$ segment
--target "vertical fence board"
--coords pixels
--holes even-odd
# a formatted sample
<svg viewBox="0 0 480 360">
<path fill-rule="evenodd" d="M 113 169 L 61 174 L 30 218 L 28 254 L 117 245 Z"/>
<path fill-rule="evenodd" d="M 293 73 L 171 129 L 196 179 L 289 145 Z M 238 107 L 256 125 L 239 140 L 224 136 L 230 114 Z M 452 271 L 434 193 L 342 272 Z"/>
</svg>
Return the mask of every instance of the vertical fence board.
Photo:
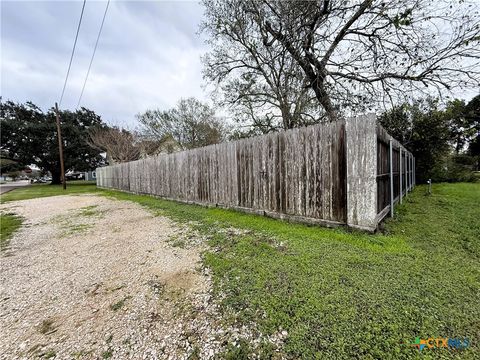
<svg viewBox="0 0 480 360">
<path fill-rule="evenodd" d="M 346 177 L 347 185 L 347 224 L 368 229 L 376 228 L 377 202 L 377 188 L 376 184 L 377 174 L 377 130 L 375 117 L 371 115 L 369 116 L 361 116 L 350 119 L 346 124 L 347 173 Z"/>
</svg>

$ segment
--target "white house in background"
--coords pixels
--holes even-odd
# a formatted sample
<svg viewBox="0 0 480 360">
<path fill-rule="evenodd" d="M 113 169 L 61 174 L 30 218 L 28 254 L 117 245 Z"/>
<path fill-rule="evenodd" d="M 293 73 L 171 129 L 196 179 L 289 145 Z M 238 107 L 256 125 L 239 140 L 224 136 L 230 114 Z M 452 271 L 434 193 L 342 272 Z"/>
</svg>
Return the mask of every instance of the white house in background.
<svg viewBox="0 0 480 360">
<path fill-rule="evenodd" d="M 84 180 L 89 181 L 95 181 L 96 179 L 96 174 L 95 170 L 91 170 L 93 171 L 84 172 Z"/>
<path fill-rule="evenodd" d="M 94 169 L 92 170 L 90 170 L 83 173 L 83 180 L 88 181 L 96 181 L 96 170 Z M 100 153 L 100 155 L 103 159 L 104 166 L 105 166 L 105 162 L 108 162 L 108 154 L 105 152 Z"/>
</svg>

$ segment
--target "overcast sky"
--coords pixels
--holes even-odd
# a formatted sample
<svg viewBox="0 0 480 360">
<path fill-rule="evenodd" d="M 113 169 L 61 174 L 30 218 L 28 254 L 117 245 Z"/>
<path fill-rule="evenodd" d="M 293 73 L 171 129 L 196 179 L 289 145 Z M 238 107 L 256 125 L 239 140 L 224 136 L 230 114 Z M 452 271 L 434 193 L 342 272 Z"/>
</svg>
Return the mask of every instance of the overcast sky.
<svg viewBox="0 0 480 360">
<path fill-rule="evenodd" d="M 132 127 L 136 125 L 135 114 L 151 108 L 166 109 L 173 106 L 182 97 L 194 96 L 203 100 L 208 100 L 208 94 L 203 88 L 200 57 L 209 49 L 197 31 L 203 15 L 202 5 L 194 1 L 129 1 L 111 0 L 105 24 L 81 105 L 94 110 L 108 123 Z M 1 97 L 19 102 L 32 101 L 45 110 L 59 102 L 82 6 L 82 0 L 59 1 L 55 0 L 43 1 L 1 0 Z M 87 0 L 74 59 L 63 102 L 60 107 L 74 110 L 78 100 L 106 5 L 106 0 Z M 478 91 L 457 91 L 454 96 L 470 100 Z"/>
<path fill-rule="evenodd" d="M 110 123 L 130 126 L 135 125 L 134 115 L 152 107 L 165 109 L 174 105 L 179 98 L 192 96 L 205 100 L 209 97 L 202 88 L 202 81 L 200 57 L 207 49 L 202 38 L 197 33 L 203 12 L 202 5 L 193 1 L 125 1 L 111 0 L 103 31 L 83 97 L 81 105 L 92 109 Z M 9 99 L 20 102 L 31 101 L 45 110 L 59 100 L 65 77 L 83 1 L 1 1 L 1 94 L 4 100 Z M 72 68 L 61 108 L 74 109 L 78 100 L 106 5 L 106 1 L 87 0 Z"/>
</svg>

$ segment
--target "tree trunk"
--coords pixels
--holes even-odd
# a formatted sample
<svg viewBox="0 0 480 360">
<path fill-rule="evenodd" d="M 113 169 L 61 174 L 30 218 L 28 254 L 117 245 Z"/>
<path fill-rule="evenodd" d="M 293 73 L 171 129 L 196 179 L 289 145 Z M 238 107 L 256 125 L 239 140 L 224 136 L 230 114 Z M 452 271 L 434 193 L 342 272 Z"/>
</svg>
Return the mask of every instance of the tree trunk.
<svg viewBox="0 0 480 360">
<path fill-rule="evenodd" d="M 312 86 L 317 99 L 322 106 L 325 111 L 328 118 L 330 122 L 334 122 L 339 119 L 337 111 L 331 101 L 330 97 L 325 88 L 324 81 L 318 78 L 313 79 Z"/>
<path fill-rule="evenodd" d="M 287 105 L 282 102 L 280 102 L 280 107 L 282 116 L 283 128 L 285 130 L 287 130 L 294 127 L 291 120 L 291 116 L 288 107 L 287 109 Z"/>
<path fill-rule="evenodd" d="M 52 178 L 51 185 L 59 184 L 63 183 L 61 181 L 61 172 L 60 170 L 55 168 L 56 169 L 50 169 L 49 171 L 51 172 Z"/>
<path fill-rule="evenodd" d="M 462 142 L 461 135 L 459 134 L 456 139 L 456 143 L 455 150 L 456 154 L 458 155 L 463 146 Z"/>
</svg>

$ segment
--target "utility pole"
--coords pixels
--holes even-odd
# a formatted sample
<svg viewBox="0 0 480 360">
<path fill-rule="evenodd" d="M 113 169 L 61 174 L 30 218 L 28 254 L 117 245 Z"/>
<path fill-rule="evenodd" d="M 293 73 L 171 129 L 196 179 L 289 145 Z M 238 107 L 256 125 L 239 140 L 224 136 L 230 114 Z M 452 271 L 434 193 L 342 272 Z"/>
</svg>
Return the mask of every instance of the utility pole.
<svg viewBox="0 0 480 360">
<path fill-rule="evenodd" d="M 63 145 L 61 133 L 60 121 L 58 108 L 58 104 L 56 102 L 55 104 L 55 108 L 56 120 L 57 130 L 59 149 L 60 160 L 61 172 L 61 178 L 63 186 L 63 189 L 66 190 L 66 186 L 65 171 L 64 167 L 63 150 Z"/>
</svg>

